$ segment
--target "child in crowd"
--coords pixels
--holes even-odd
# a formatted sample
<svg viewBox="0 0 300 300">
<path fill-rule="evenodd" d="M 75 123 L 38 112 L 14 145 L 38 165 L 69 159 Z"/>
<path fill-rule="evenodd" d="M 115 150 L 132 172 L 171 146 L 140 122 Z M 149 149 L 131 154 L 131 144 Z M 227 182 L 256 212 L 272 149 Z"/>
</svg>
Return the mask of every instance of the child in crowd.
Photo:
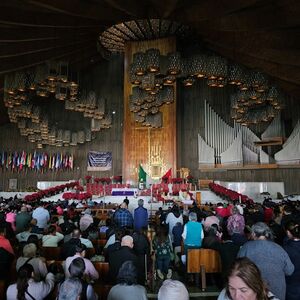
<svg viewBox="0 0 300 300">
<path fill-rule="evenodd" d="M 172 259 L 173 253 L 173 251 L 169 235 L 168 236 L 168 231 L 163 227 L 161 227 L 158 231 L 156 235 L 153 240 L 153 248 L 155 255 L 156 262 L 157 272 L 158 277 L 163 280 L 164 278 L 164 274 L 168 274 L 166 276 L 169 280 L 172 276 L 172 269 L 170 268 L 170 264 Z"/>
</svg>

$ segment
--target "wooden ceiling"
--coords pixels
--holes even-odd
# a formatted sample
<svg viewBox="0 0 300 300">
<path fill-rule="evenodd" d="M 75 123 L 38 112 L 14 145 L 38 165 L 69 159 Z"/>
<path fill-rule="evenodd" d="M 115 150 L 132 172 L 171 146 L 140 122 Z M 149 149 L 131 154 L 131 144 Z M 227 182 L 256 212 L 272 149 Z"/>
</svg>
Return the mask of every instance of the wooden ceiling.
<svg viewBox="0 0 300 300">
<path fill-rule="evenodd" d="M 0 77 L 6 73 L 42 62 L 54 58 L 67 58 L 74 67 L 83 68 L 102 59 L 96 47 L 99 34 L 112 25 L 126 21 L 139 19 L 156 18 L 172 20 L 189 26 L 194 30 L 205 47 L 221 55 L 252 68 L 257 68 L 272 76 L 285 91 L 292 96 L 300 97 L 300 0 L 294 0 L 178 0 L 6 0 L 1 0 L 0 5 Z M 3 114 L 3 105 L 0 104 L 0 124 L 7 121 Z M 0 84 L 3 88 L 3 77 Z"/>
</svg>

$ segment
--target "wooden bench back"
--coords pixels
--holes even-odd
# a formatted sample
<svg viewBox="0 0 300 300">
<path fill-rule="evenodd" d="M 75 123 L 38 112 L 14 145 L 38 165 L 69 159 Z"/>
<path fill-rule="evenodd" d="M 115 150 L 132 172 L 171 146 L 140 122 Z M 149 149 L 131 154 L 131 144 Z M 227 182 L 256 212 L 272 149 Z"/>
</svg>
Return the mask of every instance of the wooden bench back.
<svg viewBox="0 0 300 300">
<path fill-rule="evenodd" d="M 222 271 L 221 265 L 221 261 L 219 253 L 215 250 L 209 249 L 190 249 L 188 250 L 187 259 L 187 273 L 200 273 L 201 266 L 205 266 L 205 273 L 217 273 Z"/>
</svg>

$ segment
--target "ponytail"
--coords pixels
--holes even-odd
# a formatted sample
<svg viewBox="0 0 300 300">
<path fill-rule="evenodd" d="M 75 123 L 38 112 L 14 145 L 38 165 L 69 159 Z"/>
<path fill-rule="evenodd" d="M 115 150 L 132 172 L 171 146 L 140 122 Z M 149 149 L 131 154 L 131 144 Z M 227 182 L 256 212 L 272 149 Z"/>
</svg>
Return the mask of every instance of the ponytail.
<svg viewBox="0 0 300 300">
<path fill-rule="evenodd" d="M 21 266 L 18 272 L 17 287 L 17 300 L 24 300 L 26 299 L 25 294 L 27 290 L 28 286 L 28 282 L 31 277 L 34 270 L 32 266 L 30 264 L 26 264 L 22 266 Z"/>
</svg>

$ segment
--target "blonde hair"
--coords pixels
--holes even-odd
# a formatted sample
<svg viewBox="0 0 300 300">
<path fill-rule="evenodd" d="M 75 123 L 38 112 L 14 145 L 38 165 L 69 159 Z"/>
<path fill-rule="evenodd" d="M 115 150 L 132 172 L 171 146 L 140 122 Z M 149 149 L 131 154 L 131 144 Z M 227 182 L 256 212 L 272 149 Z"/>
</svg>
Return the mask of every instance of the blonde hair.
<svg viewBox="0 0 300 300">
<path fill-rule="evenodd" d="M 30 243 L 26 245 L 25 245 L 23 249 L 23 253 L 24 257 L 34 257 L 36 254 L 37 248 L 35 244 L 34 243 Z"/>
</svg>

